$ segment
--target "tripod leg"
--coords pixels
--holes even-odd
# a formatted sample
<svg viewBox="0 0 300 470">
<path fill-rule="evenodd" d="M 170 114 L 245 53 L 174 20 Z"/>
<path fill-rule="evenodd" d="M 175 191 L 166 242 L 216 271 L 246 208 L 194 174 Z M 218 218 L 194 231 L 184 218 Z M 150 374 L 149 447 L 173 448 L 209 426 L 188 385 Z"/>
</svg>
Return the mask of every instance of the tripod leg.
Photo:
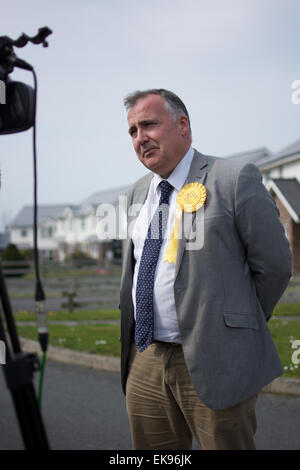
<svg viewBox="0 0 300 470">
<path fill-rule="evenodd" d="M 0 264 L 0 295 L 7 326 L 11 341 L 12 346 L 15 353 L 21 352 L 21 348 L 16 328 L 14 321 L 13 315 L 5 282 L 2 269 L 1 262 Z"/>
<path fill-rule="evenodd" d="M 31 450 L 48 450 L 49 448 L 46 433 L 40 412 L 32 380 L 33 376 L 33 372 L 36 368 L 37 361 L 34 354 L 24 353 L 22 352 L 8 296 L 4 279 L 0 264 L 0 294 L 10 337 L 14 352 L 10 351 L 6 338 L 1 313 L 0 314 L 0 340 L 4 342 L 6 350 L 6 363 L 3 367 L 5 378 L 12 397 L 20 428 L 26 449 Z"/>
<path fill-rule="evenodd" d="M 25 446 L 27 450 L 49 450 L 49 447 L 46 434 L 38 406 L 33 383 L 28 383 L 27 385 L 11 391 L 12 396 L 17 414 L 19 418 L 19 422 Z"/>
</svg>

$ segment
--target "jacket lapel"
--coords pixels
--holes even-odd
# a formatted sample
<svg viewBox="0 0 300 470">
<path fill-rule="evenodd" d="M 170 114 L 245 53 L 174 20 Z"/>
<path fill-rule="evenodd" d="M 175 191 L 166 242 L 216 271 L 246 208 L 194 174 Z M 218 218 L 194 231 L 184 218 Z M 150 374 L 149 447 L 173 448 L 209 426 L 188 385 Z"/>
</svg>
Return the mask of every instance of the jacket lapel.
<svg viewBox="0 0 300 470">
<path fill-rule="evenodd" d="M 207 157 L 201 154 L 195 150 L 188 177 L 185 182 L 185 185 L 194 182 L 204 184 L 207 173 L 207 166 L 208 164 Z M 175 271 L 175 280 L 177 276 L 180 268 L 182 259 L 186 244 L 185 236 L 182 236 L 182 238 L 178 240 L 178 246 L 176 262 Z M 182 222 L 184 225 L 184 233 L 188 234 L 192 228 L 192 226 L 194 219 L 194 213 L 184 213 L 183 216 Z"/>
</svg>

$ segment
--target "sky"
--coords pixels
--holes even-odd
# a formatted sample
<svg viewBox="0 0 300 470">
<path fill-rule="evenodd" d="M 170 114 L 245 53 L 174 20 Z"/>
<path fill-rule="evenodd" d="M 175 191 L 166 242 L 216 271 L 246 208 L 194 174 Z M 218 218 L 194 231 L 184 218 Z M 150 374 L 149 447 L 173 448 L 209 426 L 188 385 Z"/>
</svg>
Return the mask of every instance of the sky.
<svg viewBox="0 0 300 470">
<path fill-rule="evenodd" d="M 38 79 L 37 134 L 38 180 L 38 204 L 78 204 L 95 192 L 132 184 L 147 171 L 135 154 L 129 137 L 126 113 L 123 103 L 124 97 L 132 91 L 153 88 L 167 88 L 180 96 L 189 111 L 193 136 L 193 146 L 202 153 L 224 157 L 232 154 L 264 147 L 277 152 L 300 138 L 300 106 L 292 102 L 293 82 L 300 79 L 300 0 L 130 0 L 12 0 L 1 4 L 0 34 L 16 39 L 23 32 L 33 37 L 40 27 L 47 26 L 54 32 L 48 37 L 49 48 L 30 44 L 23 48 L 15 48 L 15 53 L 34 66 Z M 32 129 L 25 132 L 0 136 L 0 164 L 1 178 L 0 201 L 0 230 L 10 223 L 23 206 L 33 204 L 33 170 Z M 10 78 L 33 86 L 32 73 L 15 69 Z"/>
</svg>

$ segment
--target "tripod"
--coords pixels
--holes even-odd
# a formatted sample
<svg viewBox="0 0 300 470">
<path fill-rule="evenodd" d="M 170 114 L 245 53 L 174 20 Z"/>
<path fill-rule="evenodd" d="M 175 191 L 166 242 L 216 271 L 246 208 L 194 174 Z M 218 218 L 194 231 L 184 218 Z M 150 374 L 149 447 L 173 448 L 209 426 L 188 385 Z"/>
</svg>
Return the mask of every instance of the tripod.
<svg viewBox="0 0 300 470">
<path fill-rule="evenodd" d="M 1 105 L 0 122 L 0 135 L 21 132 L 27 130 L 33 126 L 34 181 L 34 255 L 36 278 L 36 287 L 35 298 L 37 306 L 45 301 L 45 297 L 39 275 L 37 237 L 37 176 L 36 153 L 36 114 L 37 92 L 37 78 L 33 66 L 16 56 L 13 46 L 24 47 L 29 42 L 36 44 L 42 43 L 44 47 L 48 47 L 47 36 L 53 32 L 48 27 L 40 28 L 36 36 L 30 37 L 23 33 L 16 41 L 6 36 L 0 36 L 0 78 L 7 86 L 7 104 L 3 109 Z M 5 331 L 0 312 L 0 340 L 5 348 L 7 362 L 3 367 L 6 383 L 11 393 L 16 412 L 26 449 L 49 450 L 46 434 L 32 381 L 34 372 L 40 369 L 38 358 L 33 353 L 24 353 L 21 349 L 0 261 L 0 296 L 10 338 L 11 350 L 5 335 Z M 34 80 L 34 89 L 20 82 L 10 81 L 8 75 L 13 72 L 14 66 L 32 72 Z M 39 340 L 44 354 L 47 348 L 48 336 L 46 325 L 46 317 L 43 308 L 39 307 L 37 312 Z"/>
<path fill-rule="evenodd" d="M 5 283 L 2 267 L 0 262 L 0 295 L 3 309 L 9 334 L 12 352 L 5 336 L 5 331 L 0 312 L 0 340 L 4 342 L 6 351 L 6 364 L 2 365 L 7 385 L 11 393 L 20 428 L 25 446 L 26 450 L 49 450 L 49 447 L 45 430 L 37 400 L 33 383 L 33 372 L 39 370 L 39 361 L 35 354 L 22 352 Z"/>
</svg>

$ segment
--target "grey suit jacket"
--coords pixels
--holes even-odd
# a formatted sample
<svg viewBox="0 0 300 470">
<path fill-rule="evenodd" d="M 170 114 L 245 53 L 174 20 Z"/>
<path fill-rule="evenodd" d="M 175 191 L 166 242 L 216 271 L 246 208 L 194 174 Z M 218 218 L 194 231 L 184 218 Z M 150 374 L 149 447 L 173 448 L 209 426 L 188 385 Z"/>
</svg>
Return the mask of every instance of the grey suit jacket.
<svg viewBox="0 0 300 470">
<path fill-rule="evenodd" d="M 202 224 L 196 226 L 196 230 L 204 229 L 204 243 L 196 250 L 187 249 L 187 239 L 179 239 L 174 286 L 175 301 L 184 355 L 192 382 L 202 402 L 212 409 L 226 409 L 257 394 L 261 388 L 283 372 L 267 323 L 291 276 L 291 254 L 277 208 L 272 197 L 265 188 L 259 171 L 255 165 L 203 155 L 195 151 L 187 182 L 199 182 L 205 185 L 207 193 L 203 214 Z M 125 394 L 128 371 L 128 355 L 134 336 L 134 313 L 131 293 L 134 264 L 132 239 L 128 238 L 124 248 L 120 298 L 121 318 L 121 373 L 123 390 Z M 140 179 L 128 192 L 128 206 L 145 202 L 153 173 Z M 197 219 L 196 214 L 183 213 L 183 223 L 193 229 Z"/>
</svg>

